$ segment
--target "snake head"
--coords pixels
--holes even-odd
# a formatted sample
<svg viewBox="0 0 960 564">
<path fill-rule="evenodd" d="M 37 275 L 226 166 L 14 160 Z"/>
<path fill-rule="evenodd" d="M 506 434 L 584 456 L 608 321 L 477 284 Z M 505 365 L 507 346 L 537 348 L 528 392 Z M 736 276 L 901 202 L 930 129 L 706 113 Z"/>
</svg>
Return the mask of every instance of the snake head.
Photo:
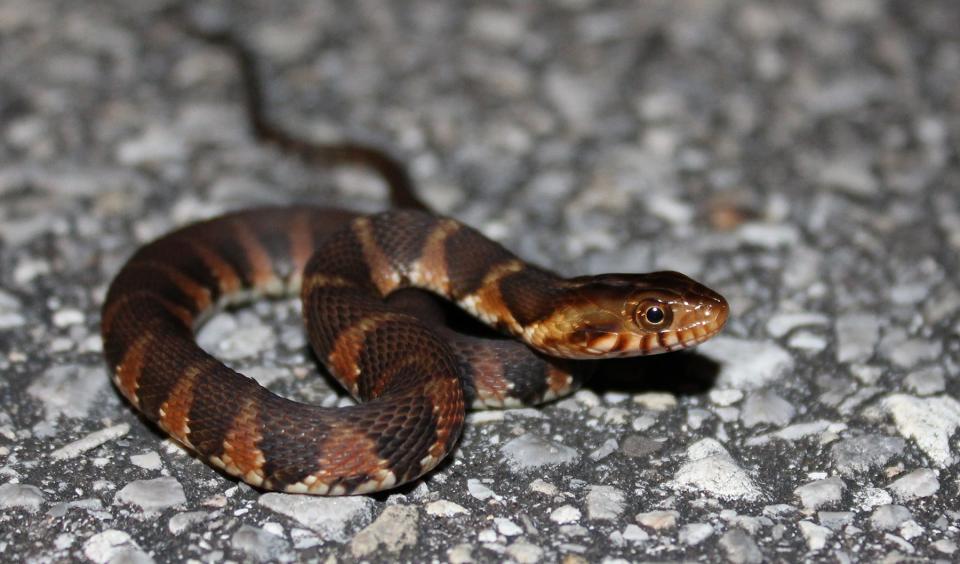
<svg viewBox="0 0 960 564">
<path fill-rule="evenodd" d="M 561 301 L 566 304 L 541 326 L 543 350 L 555 355 L 570 358 L 613 358 L 655 354 L 688 348 L 707 340 L 719 332 L 727 320 L 729 308 L 725 299 L 716 292 L 680 273 L 665 271 L 643 274 L 609 274 L 569 279 Z"/>
</svg>

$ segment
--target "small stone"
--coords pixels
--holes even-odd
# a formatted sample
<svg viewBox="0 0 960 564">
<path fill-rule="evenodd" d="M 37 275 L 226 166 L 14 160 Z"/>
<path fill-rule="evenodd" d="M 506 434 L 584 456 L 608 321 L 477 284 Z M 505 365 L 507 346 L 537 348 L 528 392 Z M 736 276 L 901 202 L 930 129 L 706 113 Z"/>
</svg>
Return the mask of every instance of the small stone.
<svg viewBox="0 0 960 564">
<path fill-rule="evenodd" d="M 359 496 L 341 497 L 317 497 L 271 492 L 259 496 L 258 503 L 265 508 L 293 519 L 301 525 L 317 532 L 322 538 L 341 543 L 349 540 L 348 524 L 369 519 L 376 503 L 368 497 Z"/>
<path fill-rule="evenodd" d="M 82 454 L 107 442 L 124 436 L 129 432 L 130 428 L 128 424 L 125 423 L 110 427 L 93 432 L 82 438 L 67 444 L 51 452 L 49 456 L 55 460 L 66 460 L 78 457 Z"/>
<path fill-rule="evenodd" d="M 564 505 L 557 508 L 551 512 L 549 517 L 551 521 L 553 521 L 559 524 L 564 524 L 575 523 L 579 521 L 581 517 L 581 512 L 576 508 L 570 505 Z"/>
<path fill-rule="evenodd" d="M 820 524 L 834 531 L 840 530 L 844 527 L 852 523 L 856 514 L 848 511 L 839 511 L 835 512 L 831 511 L 821 511 L 817 513 Z"/>
<path fill-rule="evenodd" d="M 447 556 L 451 564 L 470 564 L 474 562 L 472 555 L 473 546 L 469 544 L 463 543 L 453 547 L 447 551 Z"/>
<path fill-rule="evenodd" d="M 809 331 L 798 331 L 790 337 L 787 343 L 790 348 L 810 352 L 818 352 L 824 350 L 827 346 L 828 342 L 825 337 Z"/>
<path fill-rule="evenodd" d="M 904 522 L 912 519 L 912 515 L 908 508 L 901 505 L 888 504 L 877 507 L 871 515 L 870 520 L 872 526 L 876 529 L 887 531 L 896 529 Z"/>
<path fill-rule="evenodd" d="M 646 457 L 660 450 L 664 447 L 664 442 L 655 440 L 641 435 L 630 434 L 624 437 L 620 444 L 620 450 L 626 456 L 633 458 L 641 458 Z"/>
<path fill-rule="evenodd" d="M 638 526 L 630 523 L 623 531 L 622 536 L 624 540 L 634 543 L 641 543 L 650 539 L 650 535 Z"/>
<path fill-rule="evenodd" d="M 56 421 L 61 415 L 71 418 L 82 418 L 87 417 L 95 402 L 109 380 L 104 375 L 102 367 L 76 364 L 56 364 L 46 370 L 30 384 L 26 391 L 30 396 L 41 401 L 47 421 Z"/>
<path fill-rule="evenodd" d="M 699 441 L 687 449 L 688 462 L 684 463 L 667 485 L 677 490 L 684 491 L 706 492 L 723 499 L 741 499 L 751 501 L 759 499 L 763 494 L 746 472 L 740 468 L 722 445 L 715 440 L 710 438 Z"/>
<path fill-rule="evenodd" d="M 477 479 L 467 479 L 467 490 L 470 495 L 479 500 L 485 500 L 496 496 L 496 494 L 488 487 Z"/>
<path fill-rule="evenodd" d="M 151 558 L 140 550 L 136 543 L 128 533 L 114 529 L 109 529 L 94 535 L 87 539 L 83 546 L 84 555 L 92 561 L 98 564 L 104 564 L 118 562 L 123 562 L 137 564 L 152 562 Z"/>
<path fill-rule="evenodd" d="M 742 390 L 729 388 L 725 389 L 711 390 L 708 395 L 711 402 L 718 406 L 725 407 L 732 405 L 738 402 L 743 398 L 744 394 Z"/>
<path fill-rule="evenodd" d="M 167 125 L 156 125 L 149 128 L 137 137 L 123 142 L 119 145 L 117 152 L 117 158 L 122 164 L 131 166 L 180 160 L 187 156 L 187 148 L 182 138 L 174 129 Z"/>
<path fill-rule="evenodd" d="M 867 487 L 854 492 L 855 505 L 861 510 L 866 510 L 892 503 L 893 499 L 891 495 L 885 490 L 881 488 Z"/>
<path fill-rule="evenodd" d="M 527 433 L 508 442 L 501 447 L 501 452 L 505 457 L 508 465 L 515 471 L 526 471 L 547 466 L 565 465 L 574 462 L 580 454 L 576 449 L 546 440 L 531 433 Z"/>
<path fill-rule="evenodd" d="M 712 339 L 699 346 L 697 351 L 715 361 L 722 366 L 715 385 L 745 390 L 761 388 L 767 384 L 777 381 L 792 368 L 794 361 L 792 355 L 774 342 L 742 339 L 721 336 Z"/>
<path fill-rule="evenodd" d="M 763 557 L 753 538 L 740 528 L 734 528 L 723 535 L 720 540 L 719 543 L 726 554 L 729 561 L 735 564 L 754 564 L 762 562 Z"/>
<path fill-rule="evenodd" d="M 676 522 L 679 515 L 678 511 L 668 510 L 654 511 L 637 514 L 635 518 L 640 525 L 656 530 L 672 529 L 676 526 Z"/>
<path fill-rule="evenodd" d="M 869 162 L 844 158 L 838 160 L 825 163 L 820 167 L 819 174 L 821 184 L 856 196 L 872 196 L 878 191 L 877 179 L 869 167 Z"/>
<path fill-rule="evenodd" d="M 939 366 L 931 366 L 911 373 L 904 378 L 904 385 L 920 396 L 927 396 L 944 392 L 946 383 L 943 371 Z"/>
<path fill-rule="evenodd" d="M 191 511 L 187 512 L 179 513 L 170 518 L 168 525 L 168 529 L 173 535 L 178 535 L 187 529 L 193 524 L 201 522 L 207 518 L 208 513 L 203 511 Z"/>
<path fill-rule="evenodd" d="M 744 244 L 769 249 L 776 249 L 780 247 L 793 247 L 799 242 L 800 236 L 797 228 L 793 225 L 784 223 L 779 224 L 750 221 L 742 224 L 737 232 L 738 237 Z"/>
<path fill-rule="evenodd" d="M 523 529 L 521 528 L 511 520 L 504 518 L 498 517 L 494 519 L 494 523 L 499 533 L 507 537 L 517 536 L 523 534 Z"/>
<path fill-rule="evenodd" d="M 887 487 L 896 498 L 901 501 L 908 501 L 933 495 L 940 489 L 940 483 L 934 470 L 923 468 L 911 472 L 901 477 L 890 484 Z"/>
<path fill-rule="evenodd" d="M 867 361 L 873 354 L 879 336 L 881 321 L 876 315 L 864 313 L 849 313 L 840 316 L 837 320 L 836 325 L 837 360 L 842 363 Z"/>
<path fill-rule="evenodd" d="M 0 486 L 0 508 L 7 509 L 18 508 L 23 509 L 31 513 L 36 513 L 44 501 L 44 497 L 42 491 L 34 485 L 24 484 L 7 483 Z"/>
<path fill-rule="evenodd" d="M 662 392 L 646 392 L 648 393 L 637 394 L 633 396 L 633 402 L 647 409 L 654 411 L 664 411 L 675 408 L 677 404 L 676 396 L 670 393 Z"/>
<path fill-rule="evenodd" d="M 913 539 L 924 534 L 924 529 L 915 520 L 911 519 L 901 524 L 899 529 L 901 537 L 907 540 Z"/>
<path fill-rule="evenodd" d="M 678 534 L 679 543 L 689 546 L 693 546 L 702 542 L 711 536 L 714 531 L 711 525 L 704 523 L 690 523 L 681 527 Z"/>
<path fill-rule="evenodd" d="M 392 505 L 385 508 L 376 520 L 358 533 L 351 542 L 351 554 L 355 557 L 360 558 L 368 556 L 382 546 L 387 553 L 396 553 L 405 548 L 416 544 L 419 530 L 419 513 L 415 507 L 400 505 Z"/>
<path fill-rule="evenodd" d="M 810 521 L 803 520 L 798 523 L 800 530 L 806 541 L 810 551 L 817 551 L 823 549 L 826 545 L 827 541 L 832 534 L 832 532 L 829 528 L 818 525 Z"/>
<path fill-rule="evenodd" d="M 85 321 L 85 316 L 83 312 L 77 309 L 71 308 L 64 308 L 55 312 L 52 319 L 53 324 L 57 327 L 62 328 L 68 327 L 74 325 L 82 325 Z"/>
<path fill-rule="evenodd" d="M 902 439 L 877 435 L 865 435 L 858 437 L 850 438 L 834 443 L 831 447 L 831 453 L 837 471 L 844 476 L 849 477 L 859 473 L 863 473 L 886 464 L 892 457 L 900 455 L 904 450 L 906 445 Z"/>
<path fill-rule="evenodd" d="M 624 510 L 626 495 L 620 490 L 612 486 L 600 485 L 592 485 L 587 496 L 587 511 L 588 519 L 592 521 L 612 521 L 617 520 Z"/>
<path fill-rule="evenodd" d="M 521 564 L 532 564 L 540 561 L 543 555 L 543 549 L 535 545 L 525 541 L 517 541 L 507 547 L 506 554 L 511 557 L 515 561 Z"/>
<path fill-rule="evenodd" d="M 162 462 L 158 453 L 156 451 L 142 454 L 130 456 L 131 463 L 139 467 L 149 470 L 159 470 L 162 466 Z"/>
<path fill-rule="evenodd" d="M 820 313 L 804 312 L 797 313 L 782 313 L 771 316 L 766 325 L 767 331 L 770 335 L 776 338 L 782 338 L 795 328 L 806 326 L 819 326 L 826 325 L 830 319 L 825 315 Z"/>
<path fill-rule="evenodd" d="M 888 332 L 881 341 L 879 351 L 897 366 L 904 369 L 910 369 L 928 362 L 932 362 L 940 357 L 942 353 L 942 342 L 937 339 L 915 338 L 907 338 L 905 332 L 901 329 L 896 329 Z"/>
<path fill-rule="evenodd" d="M 602 460 L 607 457 L 618 449 L 619 445 L 616 439 L 611 438 L 604 442 L 603 445 L 589 454 L 589 458 L 595 462 Z"/>
<path fill-rule="evenodd" d="M 952 555 L 956 552 L 958 547 L 956 542 L 948 539 L 942 539 L 932 542 L 930 546 L 936 550 L 940 552 L 948 555 Z"/>
<path fill-rule="evenodd" d="M 762 390 L 750 394 L 742 407 L 740 418 L 747 427 L 751 427 L 762 424 L 781 426 L 788 424 L 795 414 L 796 410 L 793 404 L 784 399 L 771 390 Z"/>
<path fill-rule="evenodd" d="M 153 513 L 185 503 L 186 499 L 183 488 L 175 478 L 169 477 L 164 477 L 153 479 L 132 481 L 125 486 L 115 495 L 115 503 L 124 503 L 138 506 L 146 513 Z"/>
<path fill-rule="evenodd" d="M 646 431 L 656 423 L 656 418 L 653 416 L 648 414 L 637 417 L 633 420 L 631 424 L 631 428 L 635 431 L 640 432 Z"/>
<path fill-rule="evenodd" d="M 815 510 L 822 506 L 838 502 L 841 500 L 845 485 L 842 479 L 838 477 L 832 477 L 811 482 L 796 488 L 793 493 L 800 499 L 803 506 L 808 509 Z"/>
<path fill-rule="evenodd" d="M 427 514 L 432 516 L 451 517 L 460 514 L 469 514 L 468 510 L 460 505 L 447 500 L 437 500 L 427 504 L 425 508 Z"/>
<path fill-rule="evenodd" d="M 286 540 L 263 529 L 248 525 L 243 525 L 231 536 L 231 546 L 236 550 L 241 551 L 253 560 L 258 562 L 277 561 L 289 561 L 293 557 L 288 553 L 289 546 Z"/>
<path fill-rule="evenodd" d="M 949 396 L 939 396 L 920 398 L 904 394 L 893 394 L 883 401 L 884 408 L 892 415 L 897 429 L 902 436 L 914 440 L 919 448 L 926 453 L 937 466 L 946 467 L 955 461 L 949 443 L 950 438 L 960 425 L 960 402 Z"/>
<path fill-rule="evenodd" d="M 531 482 L 528 489 L 550 496 L 558 495 L 559 491 L 556 486 L 539 478 Z"/>
</svg>

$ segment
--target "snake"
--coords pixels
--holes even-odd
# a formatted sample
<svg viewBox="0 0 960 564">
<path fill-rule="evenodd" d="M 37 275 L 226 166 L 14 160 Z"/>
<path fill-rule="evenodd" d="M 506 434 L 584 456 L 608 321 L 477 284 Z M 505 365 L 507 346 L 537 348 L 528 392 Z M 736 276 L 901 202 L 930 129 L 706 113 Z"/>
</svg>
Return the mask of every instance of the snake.
<svg viewBox="0 0 960 564">
<path fill-rule="evenodd" d="M 275 128 L 264 116 L 249 54 L 230 41 L 247 82 L 248 113 L 256 136 L 295 151 L 366 163 L 386 176 L 396 206 L 375 215 L 313 205 L 269 206 L 243 209 L 181 227 L 137 249 L 110 283 L 101 311 L 103 350 L 117 390 L 143 417 L 217 469 L 263 490 L 320 495 L 366 494 L 395 488 L 427 474 L 453 451 L 462 432 L 467 409 L 540 404 L 571 393 L 583 382 L 595 360 L 663 353 L 692 347 L 716 335 L 726 323 L 729 307 L 722 295 L 682 274 L 671 271 L 565 277 L 529 263 L 465 223 L 427 211 L 411 191 L 398 163 L 375 149 L 351 143 L 318 147 Z M 340 408 L 312 405 L 282 397 L 226 365 L 198 345 L 195 331 L 217 310 L 263 298 L 300 295 L 305 331 L 316 358 L 356 402 Z M 505 337 L 462 332 L 448 325 L 426 293 L 440 297 Z"/>
</svg>

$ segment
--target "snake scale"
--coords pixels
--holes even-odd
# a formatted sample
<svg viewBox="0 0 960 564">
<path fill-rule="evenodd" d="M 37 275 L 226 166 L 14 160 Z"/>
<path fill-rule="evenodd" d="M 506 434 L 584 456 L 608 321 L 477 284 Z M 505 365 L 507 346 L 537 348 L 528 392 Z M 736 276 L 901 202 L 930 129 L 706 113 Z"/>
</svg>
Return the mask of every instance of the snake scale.
<svg viewBox="0 0 960 564">
<path fill-rule="evenodd" d="M 575 390 L 588 364 L 571 360 L 633 356 L 679 350 L 704 341 L 723 328 L 729 308 L 721 295 L 679 273 L 615 274 L 566 278 L 527 263 L 465 224 L 424 211 L 410 190 L 403 168 L 385 154 L 361 145 L 313 145 L 286 134 L 266 121 L 251 58 L 239 42 L 219 37 L 238 56 L 247 91 L 248 113 L 255 136 L 303 155 L 338 162 L 366 163 L 384 176 L 401 208 L 364 216 L 346 210 L 306 206 L 257 208 L 239 211 L 183 227 L 139 249 L 120 270 L 110 286 L 101 312 L 104 353 L 119 391 L 144 416 L 216 468 L 262 489 L 323 495 L 351 495 L 386 490 L 422 476 L 449 454 L 460 436 L 467 406 L 500 407 L 544 402 Z M 327 408 L 284 399 L 221 363 L 196 344 L 194 330 L 212 310 L 259 297 L 300 294 L 307 334 L 317 358 L 358 402 L 349 407 Z M 514 339 L 495 339 L 456 333 L 425 305 L 422 294 L 404 288 L 418 288 L 446 298 L 482 322 Z"/>
</svg>

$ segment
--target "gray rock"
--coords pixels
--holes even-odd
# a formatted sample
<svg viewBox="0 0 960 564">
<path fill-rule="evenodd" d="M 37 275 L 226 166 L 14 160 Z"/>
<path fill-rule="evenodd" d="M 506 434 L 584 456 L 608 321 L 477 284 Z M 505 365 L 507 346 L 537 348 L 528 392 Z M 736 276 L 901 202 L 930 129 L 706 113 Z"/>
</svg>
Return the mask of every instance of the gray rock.
<svg viewBox="0 0 960 564">
<path fill-rule="evenodd" d="M 656 440 L 637 434 L 631 434 L 624 437 L 620 444 L 620 451 L 626 456 L 633 458 L 643 458 L 661 450 L 664 446 L 664 442 Z"/>
<path fill-rule="evenodd" d="M 623 512 L 626 498 L 624 493 L 615 487 L 603 485 L 591 485 L 587 497 L 587 512 L 588 520 L 595 521 L 614 521 L 618 519 Z"/>
<path fill-rule="evenodd" d="M 523 533 L 523 529 L 515 523 L 509 519 L 501 517 L 494 518 L 494 524 L 496 527 L 498 533 L 507 537 L 512 537 L 520 535 Z"/>
<path fill-rule="evenodd" d="M 121 503 L 139 506 L 147 514 L 161 511 L 168 508 L 180 505 L 187 501 L 182 486 L 174 477 L 164 477 L 154 479 L 133 481 L 122 488 L 115 496 L 114 503 Z"/>
<path fill-rule="evenodd" d="M 895 329 L 888 332 L 881 341 L 879 351 L 897 366 L 906 369 L 912 369 L 924 363 L 933 361 L 939 358 L 942 352 L 942 344 L 939 339 L 907 338 L 905 332 L 899 329 Z"/>
<path fill-rule="evenodd" d="M 926 396 L 944 392 L 946 384 L 943 370 L 938 366 L 932 366 L 912 372 L 904 378 L 904 385 L 912 391 L 921 396 Z"/>
<path fill-rule="evenodd" d="M 807 326 L 819 326 L 826 325 L 829 320 L 828 316 L 821 313 L 805 312 L 797 313 L 782 313 L 771 316 L 766 325 L 767 332 L 772 336 L 778 338 L 782 338 L 795 328 Z"/>
<path fill-rule="evenodd" d="M 762 424 L 781 426 L 788 424 L 795 415 L 796 410 L 793 404 L 784 399 L 771 390 L 762 390 L 750 394 L 743 404 L 740 418 L 746 427 L 751 427 Z"/>
<path fill-rule="evenodd" d="M 908 501 L 919 498 L 931 496 L 939 490 L 940 484 L 936 474 L 933 470 L 929 469 L 923 468 L 911 472 L 902 476 L 887 486 L 896 499 L 903 501 Z"/>
<path fill-rule="evenodd" d="M 381 547 L 385 552 L 394 554 L 407 547 L 416 544 L 419 532 L 419 512 L 415 507 L 400 505 L 393 505 L 385 508 L 376 520 L 358 533 L 351 542 L 350 546 L 351 554 L 357 558 L 367 557 Z"/>
<path fill-rule="evenodd" d="M 43 403 L 46 419 L 52 421 L 61 416 L 76 418 L 82 418 L 87 416 L 96 398 L 106 387 L 109 381 L 105 376 L 102 366 L 88 366 L 76 364 L 60 364 L 48 369 L 27 388 L 27 393 Z"/>
<path fill-rule="evenodd" d="M 846 486 L 840 477 L 832 477 L 814 481 L 798 487 L 794 491 L 794 495 L 800 499 L 803 506 L 808 509 L 815 510 L 822 506 L 839 502 L 842 497 L 842 493 Z"/>
<path fill-rule="evenodd" d="M 756 389 L 778 380 L 794 365 L 793 357 L 785 350 L 774 342 L 748 340 L 722 336 L 709 340 L 698 348 L 698 352 L 704 354 L 720 364 L 721 368 L 717 380 L 717 385 L 743 389 Z"/>
<path fill-rule="evenodd" d="M 947 539 L 942 539 L 932 542 L 930 546 L 941 553 L 949 555 L 953 555 L 957 551 L 958 547 L 957 543 L 951 540 Z"/>
<path fill-rule="evenodd" d="M 153 563 L 152 558 L 142 552 L 137 544 L 128 533 L 114 529 L 108 529 L 90 537 L 83 545 L 83 554 L 90 560 L 98 564 L 104 564 L 118 562 L 127 562 L 139 564 Z"/>
<path fill-rule="evenodd" d="M 734 528 L 723 535 L 719 542 L 729 561 L 736 564 L 755 564 L 763 561 L 763 556 L 754 539 L 741 529 Z"/>
<path fill-rule="evenodd" d="M 611 438 L 604 442 L 600 447 L 593 451 L 588 455 L 590 459 L 596 462 L 604 459 L 617 450 L 619 446 L 618 442 L 614 439 Z"/>
<path fill-rule="evenodd" d="M 905 441 L 899 438 L 876 435 L 865 435 L 863 436 L 846 439 L 833 444 L 830 449 L 836 470 L 845 476 L 850 476 L 868 471 L 886 464 L 892 457 L 899 456 L 905 448 Z"/>
<path fill-rule="evenodd" d="M 960 425 L 960 402 L 950 396 L 940 396 L 920 398 L 903 394 L 893 394 L 884 399 L 883 406 L 892 416 L 897 429 L 902 436 L 914 440 L 919 448 L 925 452 L 937 466 L 942 467 L 952 464 L 955 460 L 949 444 L 949 439 Z"/>
<path fill-rule="evenodd" d="M 507 547 L 506 552 L 513 560 L 521 564 L 533 564 L 540 561 L 545 551 L 538 546 L 526 541 L 521 540 L 513 543 Z"/>
<path fill-rule="evenodd" d="M 204 521 L 207 517 L 208 513 L 204 511 L 191 511 L 177 514 L 171 517 L 168 523 L 168 530 L 173 534 L 177 536 L 194 524 Z"/>
<path fill-rule="evenodd" d="M 679 511 L 669 510 L 662 510 L 660 511 L 654 511 L 637 514 L 635 518 L 640 525 L 656 530 L 660 530 L 671 529 L 675 527 L 677 520 L 680 516 Z"/>
<path fill-rule="evenodd" d="M 725 499 L 740 499 L 753 501 L 761 498 L 763 494 L 747 473 L 737 464 L 723 446 L 714 439 L 703 439 L 688 448 L 687 453 L 689 461 L 683 464 L 674 476 L 666 485 L 680 491 L 704 492 Z"/>
<path fill-rule="evenodd" d="M 901 505 L 888 504 L 877 507 L 870 516 L 870 522 L 873 527 L 877 529 L 886 531 L 896 529 L 904 522 L 912 519 L 912 515 L 908 508 Z"/>
<path fill-rule="evenodd" d="M 582 515 L 580 511 L 575 507 L 571 505 L 562 505 L 551 512 L 549 516 L 550 520 L 560 524 L 566 524 L 575 523 L 579 521 Z"/>
<path fill-rule="evenodd" d="M 263 562 L 273 561 L 284 562 L 293 561 L 293 556 L 289 549 L 289 544 L 285 539 L 260 528 L 247 525 L 242 525 L 231 537 L 231 544 L 234 549 L 244 552 L 252 561 Z"/>
<path fill-rule="evenodd" d="M 865 361 L 871 357 L 879 337 L 881 322 L 876 315 L 864 313 L 848 313 L 837 318 L 836 325 L 837 361 L 843 363 Z"/>
<path fill-rule="evenodd" d="M 713 534 L 714 530 L 712 526 L 706 523 L 690 523 L 681 527 L 678 533 L 678 539 L 680 543 L 689 546 L 693 546 L 702 542 L 708 538 Z"/>
<path fill-rule="evenodd" d="M 0 508 L 5 509 L 20 508 L 32 513 L 38 512 L 40 507 L 44 502 L 44 496 L 41 490 L 35 486 L 27 484 L 6 483 L 0 486 Z"/>
<path fill-rule="evenodd" d="M 304 526 L 318 533 L 323 538 L 338 542 L 344 542 L 349 539 L 348 525 L 369 520 L 376 504 L 371 498 L 359 496 L 341 497 L 317 497 L 279 493 L 265 493 L 258 498 L 258 504 L 270 510 L 288 516 Z"/>
<path fill-rule="evenodd" d="M 129 432 L 130 426 L 125 423 L 117 425 L 96 431 L 63 446 L 51 452 L 49 457 L 59 461 L 72 459 L 77 457 L 88 451 L 108 442 L 124 436 Z"/>
<path fill-rule="evenodd" d="M 485 500 L 490 498 L 497 497 L 494 491 L 483 483 L 476 479 L 467 479 L 467 491 L 475 498 L 481 500 Z"/>
<path fill-rule="evenodd" d="M 840 530 L 844 527 L 852 523 L 856 514 L 848 511 L 821 511 L 817 513 L 820 524 L 834 531 Z"/>
<path fill-rule="evenodd" d="M 826 545 L 827 541 L 832 534 L 832 531 L 826 527 L 818 525 L 810 521 L 803 520 L 798 523 L 801 533 L 806 541 L 810 551 L 817 551 L 823 549 Z"/>
<path fill-rule="evenodd" d="M 546 466 L 562 465 L 571 463 L 578 459 L 579 453 L 577 449 L 546 440 L 533 434 L 527 433 L 504 444 L 501 450 L 506 459 L 507 464 L 515 471 L 527 471 Z"/>
</svg>

